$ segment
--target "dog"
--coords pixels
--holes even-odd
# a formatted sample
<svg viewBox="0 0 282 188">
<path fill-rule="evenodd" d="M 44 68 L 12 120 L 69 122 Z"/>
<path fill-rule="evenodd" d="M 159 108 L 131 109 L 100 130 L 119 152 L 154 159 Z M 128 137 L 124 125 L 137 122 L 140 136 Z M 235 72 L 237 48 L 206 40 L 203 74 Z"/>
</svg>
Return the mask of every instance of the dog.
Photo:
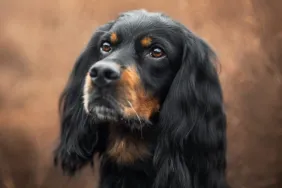
<svg viewBox="0 0 282 188">
<path fill-rule="evenodd" d="M 60 108 L 61 129 L 60 140 L 54 153 L 54 161 L 56 166 L 60 166 L 67 175 L 72 176 L 87 165 L 92 164 L 94 155 L 98 153 L 101 159 L 99 188 L 228 188 L 226 177 L 226 114 L 224 109 L 223 94 L 216 66 L 218 62 L 216 54 L 210 45 L 179 22 L 161 12 L 151 12 L 141 9 L 128 11 L 120 14 L 113 20 L 97 28 L 85 48 L 77 59 L 64 90 L 61 95 L 59 104 Z"/>
</svg>

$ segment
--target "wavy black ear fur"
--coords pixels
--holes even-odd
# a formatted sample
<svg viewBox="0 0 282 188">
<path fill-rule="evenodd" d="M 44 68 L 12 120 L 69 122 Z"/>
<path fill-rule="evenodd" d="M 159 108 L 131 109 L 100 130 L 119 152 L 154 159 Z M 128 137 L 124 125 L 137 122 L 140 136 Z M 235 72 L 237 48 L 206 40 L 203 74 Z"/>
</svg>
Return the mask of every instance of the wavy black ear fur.
<svg viewBox="0 0 282 188">
<path fill-rule="evenodd" d="M 93 62 L 97 61 L 97 57 L 94 56 L 90 50 L 95 45 L 99 45 L 97 39 L 104 31 L 108 31 L 113 24 L 113 22 L 109 22 L 109 23 L 98 28 L 88 44 L 77 60 L 69 77 L 67 85 L 61 95 L 59 103 L 60 111 L 60 119 L 61 129 L 59 145 L 56 147 L 54 161 L 56 165 L 60 164 L 64 172 L 70 175 L 74 175 L 76 171 L 83 167 L 88 163 L 91 162 L 95 151 L 97 147 L 99 135 L 97 126 L 86 113 L 83 107 L 83 86 L 87 72 Z"/>
<path fill-rule="evenodd" d="M 158 172 L 154 186 L 156 188 L 185 188 L 189 187 L 198 188 L 226 188 L 227 184 L 225 179 L 226 157 L 225 159 L 226 147 L 226 118 L 223 105 L 223 99 L 221 87 L 217 72 L 212 59 L 216 60 L 216 56 L 213 51 L 202 39 L 187 31 L 185 35 L 186 40 L 183 46 L 183 59 L 167 96 L 163 104 L 160 114 L 160 121 L 159 125 L 162 132 L 161 133 L 154 157 L 154 163 Z"/>
</svg>

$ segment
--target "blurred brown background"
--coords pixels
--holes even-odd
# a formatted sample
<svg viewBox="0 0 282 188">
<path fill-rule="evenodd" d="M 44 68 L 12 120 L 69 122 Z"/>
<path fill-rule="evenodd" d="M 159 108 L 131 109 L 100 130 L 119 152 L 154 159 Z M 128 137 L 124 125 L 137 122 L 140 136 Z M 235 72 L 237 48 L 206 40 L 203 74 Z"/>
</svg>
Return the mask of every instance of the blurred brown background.
<svg viewBox="0 0 282 188">
<path fill-rule="evenodd" d="M 122 11 L 133 9 L 145 8 L 152 11 L 162 11 L 179 20 L 208 41 L 216 50 L 222 62 L 220 77 L 223 85 L 228 114 L 228 178 L 233 188 L 282 188 L 282 182 L 282 88 L 281 84 L 282 76 L 282 1 L 278 0 L 212 0 L 170 0 L 166 1 L 158 0 L 144 0 L 140 1 L 128 0 L 30 0 L 0 0 L 0 188 L 94 188 L 95 178 L 90 168 L 86 168 L 83 172 L 73 179 L 65 178 L 60 171 L 52 167 L 52 152 L 59 130 L 57 109 L 58 97 L 63 88 L 74 61 L 88 40 L 95 27 L 114 18 Z"/>
</svg>

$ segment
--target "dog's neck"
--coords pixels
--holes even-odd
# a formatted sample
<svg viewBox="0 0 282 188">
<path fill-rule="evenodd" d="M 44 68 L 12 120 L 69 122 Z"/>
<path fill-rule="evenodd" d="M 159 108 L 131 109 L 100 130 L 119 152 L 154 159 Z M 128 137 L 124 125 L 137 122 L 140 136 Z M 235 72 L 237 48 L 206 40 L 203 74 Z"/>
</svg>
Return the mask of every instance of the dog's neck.
<svg viewBox="0 0 282 188">
<path fill-rule="evenodd" d="M 151 133 L 148 133 L 148 128 L 146 128 L 138 130 L 132 130 L 129 128 L 121 124 L 113 124 L 109 125 L 109 132 L 108 143 L 106 151 L 107 155 L 115 162 L 119 164 L 123 164 L 127 165 L 132 164 L 137 161 L 144 160 L 145 160 L 151 156 L 152 156 L 149 146 L 152 143 L 148 143 L 152 139 L 148 139 L 148 135 Z"/>
</svg>

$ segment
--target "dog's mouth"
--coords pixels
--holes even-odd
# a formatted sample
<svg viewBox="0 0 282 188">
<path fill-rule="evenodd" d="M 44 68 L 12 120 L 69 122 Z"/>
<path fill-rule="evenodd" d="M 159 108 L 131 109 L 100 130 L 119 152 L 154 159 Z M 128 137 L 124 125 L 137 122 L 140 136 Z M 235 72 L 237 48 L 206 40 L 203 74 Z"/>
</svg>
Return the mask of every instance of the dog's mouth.
<svg viewBox="0 0 282 188">
<path fill-rule="evenodd" d="M 95 106 L 95 107 L 91 109 L 90 113 L 91 113 L 96 116 L 99 120 L 106 121 L 117 121 L 118 117 L 118 115 L 116 111 L 107 107 L 103 106 Z"/>
<path fill-rule="evenodd" d="M 119 120 L 122 114 L 122 108 L 120 104 L 112 97 L 108 96 L 104 96 L 102 97 L 98 97 L 94 98 L 88 102 L 88 103 L 85 107 L 88 112 L 91 116 L 94 116 L 96 120 L 103 121 L 109 121 L 114 122 Z"/>
<path fill-rule="evenodd" d="M 126 100 L 123 100 L 123 103 L 117 101 L 114 97 L 110 96 L 104 96 L 102 97 L 96 97 L 91 99 L 93 100 L 89 100 L 87 104 L 85 104 L 85 109 L 88 113 L 89 115 L 93 117 L 94 120 L 100 122 L 119 123 L 130 126 L 130 129 L 142 129 L 142 127 L 147 126 L 152 124 L 151 121 L 144 118 L 138 115 L 138 114 L 135 110 L 135 115 L 131 115 L 129 116 L 125 115 L 125 109 L 128 108 L 133 108 L 130 101 Z"/>
</svg>

